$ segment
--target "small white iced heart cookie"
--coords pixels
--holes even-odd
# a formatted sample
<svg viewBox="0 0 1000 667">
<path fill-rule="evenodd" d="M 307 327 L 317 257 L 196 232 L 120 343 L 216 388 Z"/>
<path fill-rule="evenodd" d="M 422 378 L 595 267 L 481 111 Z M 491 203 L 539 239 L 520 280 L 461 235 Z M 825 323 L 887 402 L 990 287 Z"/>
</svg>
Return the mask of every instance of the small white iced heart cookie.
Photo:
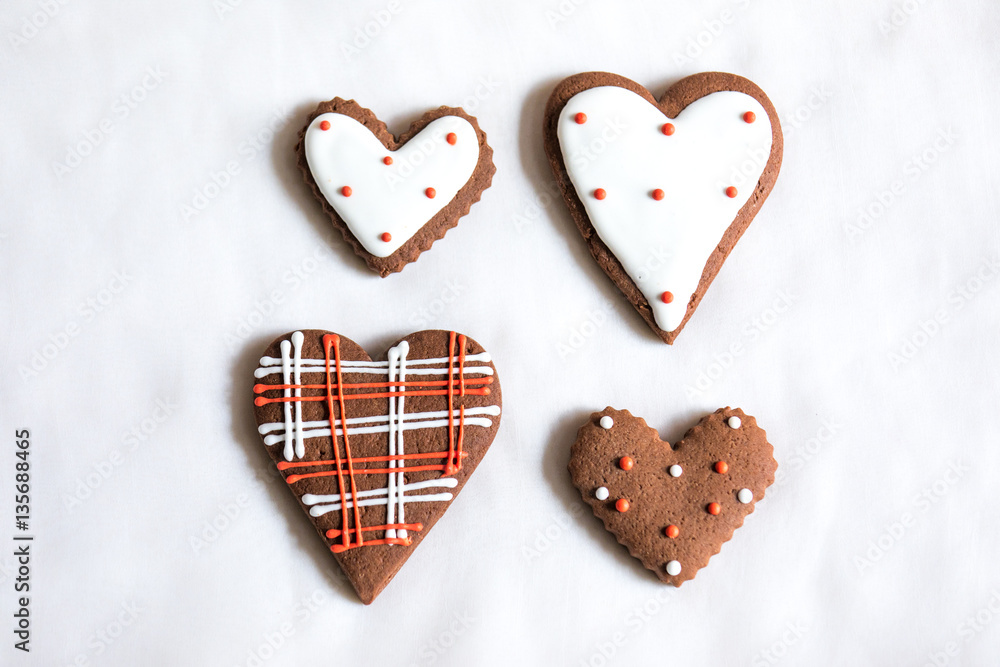
<svg viewBox="0 0 1000 667">
<path fill-rule="evenodd" d="M 781 153 L 780 130 L 768 99 L 751 83 L 734 75 L 715 74 L 691 76 L 667 92 L 658 104 L 646 90 L 626 79 L 605 73 L 591 73 L 569 78 L 575 85 L 560 84 L 550 101 L 547 132 L 556 134 L 558 155 L 554 156 L 551 138 L 546 136 L 547 150 L 579 227 L 589 241 L 593 230 L 604 247 L 590 246 L 596 257 L 609 250 L 627 277 L 615 275 L 604 261 L 601 266 L 619 283 L 631 281 L 622 289 L 663 339 L 671 343 L 694 309 L 720 265 L 765 198 L 777 174 Z M 581 89 L 582 79 L 589 77 L 591 85 Z"/>
<path fill-rule="evenodd" d="M 474 119 L 458 109 L 441 108 L 424 115 L 398 141 L 369 110 L 339 98 L 321 105 L 300 135 L 300 163 L 307 180 L 326 205 L 327 211 L 370 266 L 384 276 L 399 270 L 455 225 L 490 183 L 493 174 L 492 153 Z"/>
</svg>

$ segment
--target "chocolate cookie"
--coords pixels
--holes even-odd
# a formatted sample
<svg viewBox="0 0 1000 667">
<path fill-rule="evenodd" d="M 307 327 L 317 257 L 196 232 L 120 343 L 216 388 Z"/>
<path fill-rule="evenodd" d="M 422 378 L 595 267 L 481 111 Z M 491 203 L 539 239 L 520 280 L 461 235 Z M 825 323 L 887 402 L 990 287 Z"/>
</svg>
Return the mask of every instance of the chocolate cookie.
<svg viewBox="0 0 1000 667">
<path fill-rule="evenodd" d="M 491 356 L 475 340 L 454 332 L 432 330 L 410 334 L 389 348 L 384 361 L 375 361 L 355 342 L 328 331 L 306 330 L 283 335 L 268 346 L 255 373 L 255 415 L 264 444 L 295 497 L 365 604 L 370 604 L 385 587 L 461 491 L 490 446 L 498 430 L 501 411 L 501 390 Z"/>
<path fill-rule="evenodd" d="M 299 167 L 307 184 L 348 243 L 383 278 L 412 262 L 460 221 L 490 184 L 495 171 L 491 149 L 475 118 L 458 108 L 442 107 L 426 113 L 397 139 L 375 115 L 352 100 L 338 98 L 319 104 L 300 133 L 296 147 Z"/>
<path fill-rule="evenodd" d="M 683 79 L 666 91 L 659 101 L 637 83 L 615 74 L 592 72 L 569 77 L 558 84 L 547 103 L 543 145 L 572 217 L 595 259 L 658 336 L 671 345 L 701 301 L 711 282 L 771 191 L 781 166 L 783 141 L 777 112 L 763 91 L 747 79 L 726 73 L 701 73 Z"/>
<path fill-rule="evenodd" d="M 568 467 L 575 487 L 616 539 L 664 582 L 679 586 L 697 573 L 744 522 L 773 480 L 777 466 L 764 431 L 757 426 L 755 419 L 739 409 L 722 408 L 705 417 L 672 447 L 642 420 L 625 411 L 609 408 L 594 414 L 579 431 Z"/>
</svg>

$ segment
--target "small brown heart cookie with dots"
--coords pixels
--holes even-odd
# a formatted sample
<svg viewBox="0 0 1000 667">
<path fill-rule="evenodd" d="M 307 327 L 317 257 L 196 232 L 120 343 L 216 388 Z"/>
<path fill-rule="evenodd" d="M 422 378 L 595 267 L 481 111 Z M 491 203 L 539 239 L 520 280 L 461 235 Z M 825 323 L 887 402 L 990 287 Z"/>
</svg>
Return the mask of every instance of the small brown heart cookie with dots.
<svg viewBox="0 0 1000 667">
<path fill-rule="evenodd" d="M 755 419 L 739 409 L 723 408 L 703 418 L 674 447 L 660 438 L 657 431 L 627 411 L 609 408 L 591 415 L 572 447 L 569 469 L 574 485 L 614 537 L 662 581 L 678 586 L 695 576 L 733 535 L 773 481 L 777 467 L 772 448 Z"/>
</svg>

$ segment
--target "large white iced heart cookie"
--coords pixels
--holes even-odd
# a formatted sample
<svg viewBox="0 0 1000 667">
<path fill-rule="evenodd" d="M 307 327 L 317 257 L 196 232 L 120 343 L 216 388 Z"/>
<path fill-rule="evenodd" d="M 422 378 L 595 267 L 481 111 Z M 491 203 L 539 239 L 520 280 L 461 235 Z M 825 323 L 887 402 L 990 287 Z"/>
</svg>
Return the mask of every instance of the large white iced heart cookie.
<svg viewBox="0 0 1000 667">
<path fill-rule="evenodd" d="M 755 84 L 734 75 L 718 73 L 699 74 L 680 81 L 657 102 L 644 87 L 611 73 L 586 73 L 565 79 L 553 92 L 546 114 L 546 149 L 566 201 L 595 258 L 662 339 L 671 344 L 700 301 L 719 268 L 770 192 L 780 167 L 782 140 L 777 116 L 769 100 Z"/>
</svg>

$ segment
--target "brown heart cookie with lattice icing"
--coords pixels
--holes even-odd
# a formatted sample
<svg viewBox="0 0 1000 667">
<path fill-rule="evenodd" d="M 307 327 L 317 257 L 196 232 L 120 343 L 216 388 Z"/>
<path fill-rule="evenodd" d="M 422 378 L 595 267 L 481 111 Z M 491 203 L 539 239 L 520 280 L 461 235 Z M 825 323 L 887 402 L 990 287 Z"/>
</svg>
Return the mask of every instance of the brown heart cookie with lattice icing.
<svg viewBox="0 0 1000 667">
<path fill-rule="evenodd" d="M 365 604 L 370 604 L 386 586 L 458 495 L 490 446 L 498 430 L 501 410 L 501 388 L 490 354 L 472 338 L 454 332 L 434 330 L 410 334 L 389 348 L 383 360 L 375 361 L 356 342 L 327 331 L 305 330 L 283 335 L 268 346 L 255 373 L 255 417 L 265 445 L 286 483 Z"/>
</svg>

